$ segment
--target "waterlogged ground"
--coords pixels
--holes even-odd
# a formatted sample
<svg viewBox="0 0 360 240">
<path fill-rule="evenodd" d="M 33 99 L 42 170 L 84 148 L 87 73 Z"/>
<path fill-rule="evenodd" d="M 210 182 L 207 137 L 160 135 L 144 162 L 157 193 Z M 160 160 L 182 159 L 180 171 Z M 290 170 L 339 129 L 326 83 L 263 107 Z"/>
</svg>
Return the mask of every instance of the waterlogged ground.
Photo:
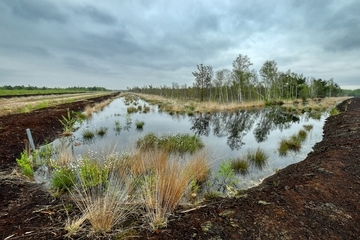
<svg viewBox="0 0 360 240">
<path fill-rule="evenodd" d="M 94 113 L 91 118 L 81 123 L 77 131 L 68 139 L 72 141 L 72 149 L 75 156 L 90 154 L 95 155 L 105 155 L 112 151 L 127 152 L 135 150 L 136 140 L 148 133 L 153 132 L 160 136 L 166 134 L 188 133 L 200 136 L 205 145 L 205 149 L 210 155 L 210 160 L 213 172 L 217 172 L 222 161 L 227 161 L 231 159 L 244 158 L 249 150 L 254 150 L 259 147 L 264 150 L 269 157 L 267 164 L 261 169 L 251 168 L 247 175 L 238 175 L 238 187 L 242 189 L 257 185 L 265 178 L 280 169 L 304 159 L 311 150 L 315 143 L 321 141 L 323 128 L 327 113 L 317 113 L 314 118 L 310 113 L 299 114 L 292 112 L 285 112 L 279 108 L 273 108 L 242 110 L 231 112 L 205 113 L 183 114 L 171 114 L 159 111 L 157 106 L 152 106 L 141 100 L 137 100 L 135 104 L 125 104 L 124 97 L 115 100 L 101 112 Z M 285 156 L 280 156 L 278 150 L 281 138 L 287 138 L 303 129 L 305 124 L 313 126 L 298 152 L 290 152 Z M 129 107 L 137 108 L 141 105 L 141 110 L 130 114 L 126 112 Z M 94 137 L 89 139 L 83 136 L 86 131 L 94 132 Z M 102 128 L 106 128 L 106 133 L 100 136 L 97 132 Z M 144 126 L 140 128 L 135 127 L 137 122 L 144 122 Z M 54 145 L 65 144 L 64 139 L 56 141 Z M 150 110 L 144 111 L 147 106 Z"/>
<path fill-rule="evenodd" d="M 135 228 L 133 239 L 357 239 L 360 235 L 360 146 L 360 99 L 353 99 L 349 102 L 345 101 L 339 105 L 340 115 L 330 117 L 326 120 L 323 139 L 313 147 L 313 151 L 302 161 L 284 168 L 265 180 L 257 187 L 243 191 L 233 198 L 220 198 L 204 202 L 195 209 L 191 210 L 177 209 L 166 227 L 155 232 L 142 228 Z M 0 203 L 0 239 L 69 239 L 64 227 L 68 217 L 65 208 L 72 205 L 67 198 L 59 199 L 48 193 L 42 185 L 29 181 L 12 171 L 16 167 L 15 160 L 23 150 L 26 128 L 30 128 L 37 144 L 49 143 L 60 134 L 62 127 L 57 120 L 66 114 L 67 109 L 78 111 L 90 102 L 86 101 L 63 105 L 25 114 L 0 117 L 1 130 L 0 135 Z M 78 239 L 95 239 L 87 232 L 83 232 Z M 107 235 L 97 238 L 108 239 Z"/>
</svg>

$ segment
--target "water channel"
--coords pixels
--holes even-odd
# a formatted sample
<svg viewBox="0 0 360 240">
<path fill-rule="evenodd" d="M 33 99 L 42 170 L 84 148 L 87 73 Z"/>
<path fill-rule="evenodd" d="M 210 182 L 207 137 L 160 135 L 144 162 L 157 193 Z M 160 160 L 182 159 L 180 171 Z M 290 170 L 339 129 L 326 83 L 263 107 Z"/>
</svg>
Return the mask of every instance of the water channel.
<svg viewBox="0 0 360 240">
<path fill-rule="evenodd" d="M 328 114 L 323 112 L 320 117 L 314 118 L 308 113 L 300 114 L 285 112 L 279 107 L 258 109 L 242 110 L 231 112 L 203 113 L 197 113 L 193 115 L 179 114 L 170 114 L 159 110 L 157 106 L 150 105 L 141 100 L 137 100 L 137 106 L 149 106 L 151 110 L 146 113 L 142 111 L 128 114 L 126 109 L 130 106 L 125 104 L 124 98 L 117 98 L 100 112 L 96 113 L 89 119 L 82 122 L 72 136 L 74 141 L 73 152 L 76 156 L 89 153 L 96 154 L 112 151 L 122 151 L 126 152 L 135 150 L 135 143 L 137 139 L 150 132 L 160 135 L 166 134 L 187 133 L 199 135 L 205 145 L 205 150 L 210 152 L 212 170 L 216 172 L 221 162 L 230 158 L 235 159 L 245 155 L 249 149 L 262 148 L 269 156 L 269 160 L 266 166 L 261 170 L 253 168 L 247 175 L 240 175 L 239 188 L 247 188 L 258 184 L 265 178 L 271 175 L 280 169 L 304 159 L 311 150 L 314 145 L 322 139 L 323 126 Z M 313 125 L 299 152 L 289 152 L 285 157 L 278 154 L 279 143 L 282 138 L 287 138 L 303 129 L 303 125 Z M 96 136 L 90 140 L 85 140 L 82 133 L 87 130 L 95 131 L 100 128 L 107 128 L 105 136 Z M 140 129 L 136 128 L 136 121 L 144 121 L 144 126 Z"/>
</svg>

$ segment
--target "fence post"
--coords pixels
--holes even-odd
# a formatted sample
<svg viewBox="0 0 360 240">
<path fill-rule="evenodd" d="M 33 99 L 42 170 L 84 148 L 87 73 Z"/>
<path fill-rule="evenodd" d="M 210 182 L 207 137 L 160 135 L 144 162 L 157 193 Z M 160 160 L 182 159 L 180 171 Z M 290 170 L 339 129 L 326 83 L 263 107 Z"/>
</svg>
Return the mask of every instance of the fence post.
<svg viewBox="0 0 360 240">
<path fill-rule="evenodd" d="M 27 128 L 26 131 L 29 141 L 30 145 L 33 150 L 35 150 L 35 145 L 32 137 L 31 132 L 29 128 Z"/>
</svg>

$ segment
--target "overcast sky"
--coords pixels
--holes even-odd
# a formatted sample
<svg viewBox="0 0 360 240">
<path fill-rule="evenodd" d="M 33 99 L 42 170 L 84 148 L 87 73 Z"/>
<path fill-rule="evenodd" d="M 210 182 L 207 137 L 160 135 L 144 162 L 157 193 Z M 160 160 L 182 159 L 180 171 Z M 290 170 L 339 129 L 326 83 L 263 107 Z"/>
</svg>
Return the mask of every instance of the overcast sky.
<svg viewBox="0 0 360 240">
<path fill-rule="evenodd" d="M 348 89 L 360 88 L 360 0 L 265 0 L 261 1 L 237 0 L 205 1 L 193 0 L 108 0 L 104 1 L 66 0 L 0 0 L 0 85 L 25 85 L 55 87 L 84 86 L 101 86 L 111 89 L 124 89 L 128 87 L 149 85 L 158 86 L 166 85 L 171 86 L 173 82 L 190 86 L 194 81 L 193 71 L 197 70 L 196 65 L 201 63 L 212 66 L 215 71 L 224 68 L 232 69 L 232 62 L 240 54 L 248 56 L 253 64 L 252 68 L 259 70 L 266 60 L 276 60 L 280 72 L 290 69 L 294 72 L 327 80 L 331 78 L 343 88 Z"/>
</svg>

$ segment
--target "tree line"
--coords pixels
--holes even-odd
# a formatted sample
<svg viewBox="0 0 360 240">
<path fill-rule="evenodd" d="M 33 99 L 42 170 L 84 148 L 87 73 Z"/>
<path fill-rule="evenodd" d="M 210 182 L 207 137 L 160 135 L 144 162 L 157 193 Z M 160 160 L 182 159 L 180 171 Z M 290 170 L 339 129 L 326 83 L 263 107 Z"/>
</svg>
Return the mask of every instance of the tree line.
<svg viewBox="0 0 360 240">
<path fill-rule="evenodd" d="M 102 87 L 95 86 L 91 87 L 82 87 L 76 86 L 64 88 L 57 88 L 59 87 L 52 88 L 44 87 L 46 86 L 40 87 L 35 86 L 27 85 L 29 86 L 19 85 L 12 86 L 10 85 L 5 85 L 0 87 L 1 90 L 53 90 L 57 91 L 58 90 L 77 91 L 81 92 L 84 91 L 108 91 L 106 88 Z"/>
<path fill-rule="evenodd" d="M 157 94 L 165 97 L 204 101 L 205 100 L 216 101 L 224 103 L 228 102 L 259 101 L 257 100 L 268 101 L 287 99 L 293 99 L 322 98 L 327 97 L 342 96 L 343 92 L 337 83 L 334 82 L 333 78 L 327 80 L 319 78 L 309 77 L 288 70 L 284 72 L 278 70 L 276 61 L 272 60 L 265 61 L 259 71 L 250 68 L 253 64 L 248 56 L 239 54 L 232 64 L 232 69 L 221 69 L 214 72 L 212 67 L 201 64 L 197 65 L 197 70 L 192 73 L 194 80 L 192 86 L 183 85 L 173 82 L 171 86 L 166 86 L 154 87 L 151 85 L 140 87 L 127 88 L 130 91 L 149 94 Z"/>
</svg>

